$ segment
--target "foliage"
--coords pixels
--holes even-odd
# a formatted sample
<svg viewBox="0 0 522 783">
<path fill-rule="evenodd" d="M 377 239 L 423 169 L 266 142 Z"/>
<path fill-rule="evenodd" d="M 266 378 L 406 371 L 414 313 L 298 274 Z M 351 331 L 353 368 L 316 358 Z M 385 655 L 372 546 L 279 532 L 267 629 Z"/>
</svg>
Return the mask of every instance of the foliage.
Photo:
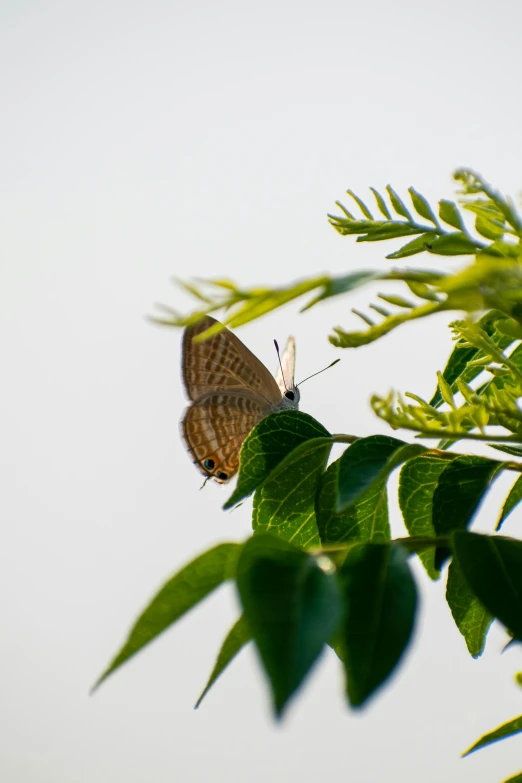
<svg viewBox="0 0 522 783">
<path fill-rule="evenodd" d="M 366 324 L 362 332 L 336 328 L 329 341 L 340 348 L 353 348 L 372 342 L 409 321 L 443 311 L 458 311 L 462 316 L 451 324 L 455 345 L 429 402 L 412 392 L 372 396 L 374 413 L 393 428 L 413 432 L 424 444 L 381 435 L 362 437 L 330 433 L 309 415 L 295 411 L 279 412 L 262 420 L 243 442 L 237 486 L 223 507 L 229 509 L 253 494 L 253 536 L 243 544 L 224 544 L 200 556 L 170 580 L 147 607 L 100 682 L 227 578 L 236 583 L 243 614 L 227 635 L 201 699 L 244 645 L 253 640 L 268 682 L 276 715 L 280 717 L 326 648 L 333 648 L 342 662 L 349 705 L 361 708 L 396 671 L 411 641 L 417 614 L 417 590 L 408 559 L 418 555 L 429 578 L 438 580 L 442 565 L 450 559 L 445 599 L 471 656 L 480 656 L 493 618 L 504 625 L 512 641 L 522 641 L 522 542 L 496 534 L 480 535 L 469 531 L 475 515 L 496 476 L 504 471 L 522 474 L 522 220 L 510 200 L 495 191 L 476 174 L 462 170 L 454 175 L 461 186 L 459 205 L 443 198 L 434 209 L 414 188 L 409 189 L 411 207 L 389 186 L 386 199 L 372 188 L 378 216 L 352 191 L 348 191 L 360 214 L 355 215 L 338 202 L 341 214 L 328 219 L 340 236 L 355 236 L 360 243 L 408 237 L 408 242 L 386 257 L 395 261 L 414 255 L 466 256 L 466 264 L 452 272 L 393 267 L 383 271 L 352 271 L 341 277 L 320 276 L 279 288 L 244 289 L 223 279 L 181 284 L 198 300 L 198 309 L 186 317 L 166 308 L 160 323 L 178 326 L 193 323 L 207 313 L 224 310 L 223 324 L 237 327 L 297 298 L 310 296 L 303 310 L 377 280 L 399 282 L 405 287 L 404 294 L 379 294 L 382 303 L 369 305 L 382 321 L 357 312 Z M 409 536 L 393 540 L 388 517 L 388 477 L 399 469 L 398 501 Z M 520 716 L 481 738 L 468 752 L 522 730 Z M 522 479 L 519 475 L 500 511 L 497 531 L 522 500 Z M 457 441 L 482 441 L 495 450 L 489 457 L 451 450 Z M 328 463 L 334 442 L 347 446 L 340 457 Z M 218 324 L 197 339 L 204 339 L 222 326 Z"/>
</svg>

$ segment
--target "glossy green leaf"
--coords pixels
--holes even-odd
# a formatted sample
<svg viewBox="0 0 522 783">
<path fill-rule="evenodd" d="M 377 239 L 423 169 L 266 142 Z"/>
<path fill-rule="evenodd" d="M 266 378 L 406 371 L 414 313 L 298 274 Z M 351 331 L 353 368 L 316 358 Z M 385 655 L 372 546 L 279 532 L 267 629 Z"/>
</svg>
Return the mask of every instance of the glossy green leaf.
<svg viewBox="0 0 522 783">
<path fill-rule="evenodd" d="M 386 478 L 393 469 L 420 452 L 426 449 L 419 444 L 408 444 L 403 441 L 385 435 L 377 435 L 364 438 L 360 438 L 347 448 L 340 459 L 338 498 L 336 506 L 337 513 L 343 512 L 356 503 L 373 483 Z"/>
<path fill-rule="evenodd" d="M 397 259 L 410 256 L 427 251 L 427 246 L 432 243 L 437 236 L 437 234 L 433 232 L 424 232 L 413 240 L 400 248 L 400 249 L 386 256 L 387 259 Z"/>
<path fill-rule="evenodd" d="M 339 574 L 341 590 L 345 600 L 345 613 L 340 636 L 347 679 L 347 690 L 350 703 L 354 706 L 361 706 L 391 674 L 396 667 L 409 641 L 413 629 L 416 606 L 416 588 L 408 565 L 406 552 L 402 547 L 389 544 L 366 543 L 354 546 L 348 553 Z"/>
<path fill-rule="evenodd" d="M 501 740 L 522 732 L 522 715 L 503 724 L 493 731 L 484 735 L 462 755 L 464 757 L 479 749 Z M 518 776 L 515 777 L 510 780 L 516 780 Z"/>
<path fill-rule="evenodd" d="M 385 541 L 390 539 L 390 532 L 386 483 L 386 479 L 374 482 L 355 504 L 346 511 L 340 514 L 335 513 L 338 487 L 340 459 L 332 463 L 321 477 L 315 506 L 318 530 L 322 544 L 338 544 L 350 541 Z"/>
<path fill-rule="evenodd" d="M 290 697 L 299 687 L 329 640 L 335 635 L 340 623 L 342 606 L 336 576 L 321 568 L 317 559 L 285 542 L 272 536 L 255 536 L 246 543 L 238 564 L 237 582 L 244 613 L 270 682 L 276 714 L 280 716 Z"/>
<path fill-rule="evenodd" d="M 454 558 L 449 566 L 446 593 L 446 598 L 456 624 L 465 641 L 470 654 L 475 658 L 479 657 L 484 649 L 487 633 L 493 619 L 492 615 L 486 610 L 471 590 L 463 575 L 458 561 Z"/>
<path fill-rule="evenodd" d="M 287 455 L 300 444 L 314 438 L 330 436 L 328 431 L 312 417 L 299 411 L 283 411 L 264 418 L 245 439 L 240 453 L 240 469 L 237 485 L 231 496 L 224 505 L 224 509 L 230 508 L 251 494 L 268 476 Z"/>
<path fill-rule="evenodd" d="M 432 521 L 436 534 L 440 536 L 447 535 L 456 530 L 463 530 L 469 525 L 473 517 L 488 489 L 492 479 L 502 467 L 503 463 L 472 455 L 465 455 L 456 458 L 441 472 L 434 493 L 432 511 Z M 440 548 L 435 551 L 435 567 L 440 568 L 444 562 L 450 555 L 450 549 Z"/>
<path fill-rule="evenodd" d="M 414 457 L 406 462 L 402 467 L 399 479 L 398 498 L 405 524 L 410 536 L 421 536 L 432 537 L 436 535 L 432 522 L 432 512 L 433 496 L 441 473 L 448 466 L 448 461 L 427 452 Z M 435 567 L 435 549 L 430 549 L 419 554 L 420 559 L 431 579 L 437 579 L 441 571 Z"/>
<path fill-rule="evenodd" d="M 435 239 L 427 248 L 428 252 L 435 254 L 447 256 L 458 255 L 465 255 L 474 254 L 477 249 L 477 245 L 464 234 L 460 232 L 454 232 Z"/>
<path fill-rule="evenodd" d="M 214 667 L 204 689 L 198 699 L 195 705 L 195 710 L 199 707 L 201 703 L 210 689 L 229 664 L 246 644 L 250 641 L 252 637 L 246 621 L 243 614 L 230 630 L 225 639 L 218 654 Z"/>
<path fill-rule="evenodd" d="M 488 536 L 463 532 L 459 532 L 454 534 L 454 555 L 457 559 L 468 585 L 476 596 L 491 614 L 502 622 L 516 639 L 522 640 L 522 541 L 496 536 Z"/>
<path fill-rule="evenodd" d="M 254 497 L 252 523 L 255 533 L 269 533 L 306 548 L 320 544 L 315 513 L 315 497 L 321 476 L 324 471 L 333 442 L 331 438 L 322 437 L 307 441 L 296 448 L 277 466 L 257 490 Z"/>
<path fill-rule="evenodd" d="M 243 545 L 235 543 L 223 543 L 207 551 L 192 561 L 165 583 L 140 616 L 129 633 L 128 639 L 108 667 L 95 684 L 96 689 L 107 677 L 164 631 L 225 581 L 234 578 L 237 561 Z"/>
<path fill-rule="evenodd" d="M 522 499 L 522 476 L 519 476 L 512 487 L 506 499 L 498 522 L 496 527 L 496 531 L 500 529 L 506 519 L 520 502 Z"/>
<path fill-rule="evenodd" d="M 503 466 L 503 463 L 474 455 L 463 455 L 452 460 L 440 474 L 433 498 L 432 522 L 437 535 L 447 535 L 453 531 L 466 529 L 485 494 L 493 478 Z"/>
<path fill-rule="evenodd" d="M 408 189 L 414 207 L 418 214 L 422 217 L 432 222 L 437 226 L 437 220 L 426 198 L 412 187 Z"/>
<path fill-rule="evenodd" d="M 465 225 L 462 217 L 456 205 L 453 201 L 443 199 L 439 201 L 439 216 L 444 222 L 462 231 L 465 231 Z"/>
</svg>

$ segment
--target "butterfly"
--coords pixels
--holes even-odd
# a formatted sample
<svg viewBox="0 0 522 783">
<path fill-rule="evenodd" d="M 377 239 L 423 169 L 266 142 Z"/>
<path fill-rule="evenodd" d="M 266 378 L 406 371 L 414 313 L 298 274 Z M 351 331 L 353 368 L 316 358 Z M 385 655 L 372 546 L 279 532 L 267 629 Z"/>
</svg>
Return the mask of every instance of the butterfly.
<svg viewBox="0 0 522 783">
<path fill-rule="evenodd" d="M 187 449 L 201 473 L 219 483 L 228 482 L 238 472 L 240 451 L 245 438 L 264 417 L 274 412 L 298 409 L 300 394 L 294 379 L 295 357 L 295 340 L 290 336 L 281 359 L 280 366 L 275 379 L 262 362 L 227 328 L 201 342 L 194 342 L 194 338 L 219 322 L 208 315 L 195 324 L 185 329 L 182 341 L 182 377 L 186 393 L 191 403 L 186 409 L 181 420 L 181 433 Z"/>
</svg>

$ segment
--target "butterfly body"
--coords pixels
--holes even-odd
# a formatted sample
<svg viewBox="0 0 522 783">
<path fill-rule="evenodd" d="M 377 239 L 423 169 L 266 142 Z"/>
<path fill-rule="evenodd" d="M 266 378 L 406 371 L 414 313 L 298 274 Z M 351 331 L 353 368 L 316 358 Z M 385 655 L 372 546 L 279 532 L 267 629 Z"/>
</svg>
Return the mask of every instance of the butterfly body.
<svg viewBox="0 0 522 783">
<path fill-rule="evenodd" d="M 282 368 L 276 380 L 267 369 L 234 334 L 225 328 L 220 332 L 201 342 L 194 342 L 194 338 L 218 322 L 207 316 L 196 324 L 185 329 L 182 346 L 182 376 L 186 392 L 191 403 L 185 411 L 181 421 L 181 431 L 186 446 L 200 472 L 220 483 L 225 483 L 235 475 L 239 466 L 239 454 L 243 441 L 260 420 L 271 413 L 298 408 L 300 395 L 293 378 L 295 359 L 295 342 L 290 339 L 283 355 Z"/>
</svg>

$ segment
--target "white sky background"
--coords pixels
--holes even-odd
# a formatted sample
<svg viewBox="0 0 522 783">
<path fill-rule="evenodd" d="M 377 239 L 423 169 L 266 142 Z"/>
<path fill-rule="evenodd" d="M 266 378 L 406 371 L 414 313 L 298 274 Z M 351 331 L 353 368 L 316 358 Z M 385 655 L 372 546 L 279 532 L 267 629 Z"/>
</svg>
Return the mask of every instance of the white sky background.
<svg viewBox="0 0 522 783">
<path fill-rule="evenodd" d="M 512 0 L 461 2 L 287 2 L 22 2 L 1 3 L 0 79 L 2 96 L 0 130 L 2 407 L 0 459 L 2 510 L 0 726 L 0 778 L 7 783 L 264 781 L 323 780 L 496 783 L 522 769 L 522 740 L 514 738 L 461 761 L 458 755 L 482 733 L 522 712 L 522 694 L 512 680 L 521 662 L 517 649 L 500 656 L 505 634 L 494 627 L 483 659 L 471 661 L 443 600 L 443 583 L 433 584 L 416 568 L 423 603 L 417 632 L 400 675 L 361 713 L 350 712 L 343 701 L 341 672 L 334 655 L 325 655 L 281 727 L 273 723 L 265 686 L 253 651 L 244 650 L 195 713 L 192 708 L 238 606 L 232 589 L 221 590 L 115 675 L 91 699 L 87 691 L 124 639 L 132 620 L 163 581 L 188 560 L 217 541 L 243 539 L 249 532 L 249 504 L 230 514 L 219 510 L 230 489 L 202 484 L 177 435 L 184 402 L 179 377 L 179 332 L 152 326 L 144 318 L 158 300 L 186 310 L 190 302 L 169 284 L 170 276 L 228 276 L 246 284 L 280 284 L 322 271 L 339 274 L 363 267 L 383 267 L 393 244 L 359 244 L 337 235 L 324 218 L 349 186 L 364 196 L 367 186 L 415 187 L 433 200 L 455 196 L 450 174 L 457 166 L 473 166 L 504 191 L 517 195 L 522 184 L 520 83 L 522 6 Z M 428 396 L 451 348 L 450 336 L 433 321 L 403 328 L 374 346 L 339 353 L 325 340 L 331 325 L 356 325 L 351 306 L 365 307 L 377 291 L 366 290 L 299 316 L 297 304 L 240 330 L 240 337 L 275 371 L 272 339 L 297 335 L 299 380 L 341 355 L 342 364 L 303 387 L 302 407 L 332 430 L 364 435 L 388 430 L 369 411 L 368 396 L 393 386 Z M 503 476 L 482 510 L 478 528 L 491 529 L 511 478 Z M 433 267 L 439 259 L 420 255 L 411 261 Z M 520 513 L 505 528 L 519 534 Z"/>
</svg>

